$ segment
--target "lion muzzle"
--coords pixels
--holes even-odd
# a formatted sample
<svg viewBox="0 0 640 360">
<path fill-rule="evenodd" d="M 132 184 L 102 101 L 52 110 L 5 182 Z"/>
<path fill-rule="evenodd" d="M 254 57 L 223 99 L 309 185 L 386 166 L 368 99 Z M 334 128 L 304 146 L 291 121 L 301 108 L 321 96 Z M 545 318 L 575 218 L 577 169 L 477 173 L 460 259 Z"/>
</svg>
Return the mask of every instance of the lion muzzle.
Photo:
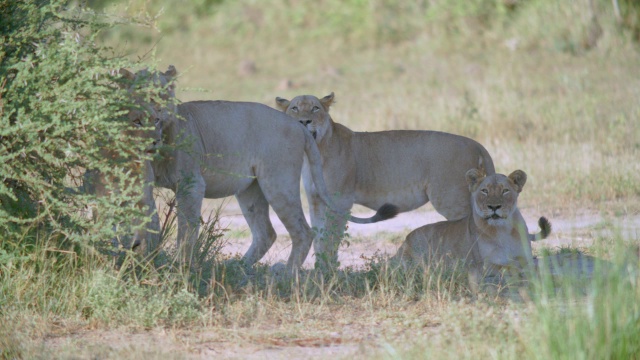
<svg viewBox="0 0 640 360">
<path fill-rule="evenodd" d="M 158 147 L 161 146 L 162 142 L 161 140 L 153 140 L 152 144 L 144 150 L 146 154 L 151 154 L 155 153 Z"/>
</svg>

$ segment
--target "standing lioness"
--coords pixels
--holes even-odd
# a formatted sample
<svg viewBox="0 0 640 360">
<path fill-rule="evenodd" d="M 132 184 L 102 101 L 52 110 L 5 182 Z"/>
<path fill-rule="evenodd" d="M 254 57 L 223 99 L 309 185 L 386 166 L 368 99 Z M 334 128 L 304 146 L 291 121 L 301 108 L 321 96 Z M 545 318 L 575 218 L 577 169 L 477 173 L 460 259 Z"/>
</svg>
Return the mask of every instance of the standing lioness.
<svg viewBox="0 0 640 360">
<path fill-rule="evenodd" d="M 290 101 L 282 98 L 276 98 L 277 107 L 296 119 L 310 130 L 316 141 L 322 157 L 322 166 L 329 192 L 337 195 L 333 200 L 340 211 L 348 211 L 356 203 L 375 210 L 385 203 L 395 204 L 401 212 L 413 210 L 430 201 L 436 210 L 449 220 L 459 219 L 467 215 L 471 210 L 465 174 L 468 169 L 477 167 L 480 159 L 489 175 L 495 173 L 493 162 L 486 149 L 474 140 L 464 137 L 436 131 L 401 131 L 355 132 L 340 124 L 333 121 L 328 112 L 334 100 L 334 93 L 320 99 L 310 95 L 299 96 Z M 303 166 L 303 180 L 309 202 L 312 226 L 321 229 L 344 229 L 344 219 L 325 219 L 325 206 L 319 198 L 317 189 L 312 180 L 308 163 Z M 316 253 L 324 253 L 328 260 L 337 260 L 338 236 L 322 236 L 321 230 L 313 243 Z"/>
<path fill-rule="evenodd" d="M 501 269 L 513 268 L 520 269 L 533 264 L 530 241 L 546 238 L 551 231 L 551 225 L 543 216 L 537 221 L 542 231 L 538 234 L 529 234 L 526 224 L 520 220 L 517 204 L 518 195 L 522 191 L 527 178 L 523 171 L 517 170 L 507 176 L 500 174 L 485 176 L 483 169 L 470 169 L 465 176 L 471 193 L 467 192 L 467 196 L 471 198 L 472 208 L 467 216 L 459 220 L 440 222 L 423 226 L 411 232 L 394 257 L 406 263 L 452 266 L 459 262 L 464 263 L 469 269 L 470 274 L 477 278 L 480 274 L 497 275 Z"/>
<path fill-rule="evenodd" d="M 184 260 L 190 262 L 199 228 L 203 198 L 221 198 L 234 195 L 251 230 L 253 238 L 251 246 L 243 258 L 248 266 L 252 265 L 263 257 L 275 241 L 276 235 L 269 218 L 269 205 L 273 208 L 291 236 L 292 247 L 287 266 L 290 271 L 301 266 L 307 255 L 313 239 L 313 233 L 302 212 L 299 187 L 303 156 L 310 160 L 310 175 L 318 186 L 320 201 L 334 209 L 324 183 L 318 149 L 309 132 L 282 113 L 262 104 L 246 102 L 214 101 L 195 101 L 178 104 L 175 98 L 173 80 L 178 73 L 172 65 L 166 73 L 141 71 L 134 74 L 124 69 L 120 71 L 131 83 L 131 92 L 140 107 L 147 110 L 133 109 L 129 112 L 131 122 L 141 128 L 148 128 L 154 144 L 161 143 L 168 145 L 160 150 L 162 156 L 156 157 L 151 164 L 156 185 L 173 190 L 177 194 L 178 244 Z M 136 97 L 136 86 L 158 86 L 163 102 Z M 380 220 L 395 214 L 387 212 L 368 219 L 350 218 L 350 220 L 366 222 Z"/>
</svg>

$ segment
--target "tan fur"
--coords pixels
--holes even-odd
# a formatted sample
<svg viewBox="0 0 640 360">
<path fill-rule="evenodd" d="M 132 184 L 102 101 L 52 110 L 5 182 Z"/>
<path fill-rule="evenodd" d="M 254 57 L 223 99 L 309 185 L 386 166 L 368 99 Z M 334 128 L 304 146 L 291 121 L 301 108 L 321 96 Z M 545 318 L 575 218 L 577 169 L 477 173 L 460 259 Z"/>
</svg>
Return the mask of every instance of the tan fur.
<svg viewBox="0 0 640 360">
<path fill-rule="evenodd" d="M 184 261 L 190 261 L 200 222 L 200 214 L 203 198 L 221 198 L 234 195 L 237 199 L 243 214 L 249 225 L 253 238 L 251 246 L 242 259 L 249 267 L 262 258 L 275 241 L 276 235 L 269 218 L 270 205 L 284 224 L 292 239 L 292 249 L 287 265 L 290 271 L 301 266 L 307 255 L 313 239 L 313 232 L 306 221 L 301 205 L 299 186 L 304 155 L 310 160 L 311 175 L 320 190 L 319 200 L 335 210 L 327 191 L 322 174 L 319 151 L 310 133 L 299 124 L 280 112 L 259 103 L 219 101 L 195 101 L 174 105 L 173 88 L 169 85 L 176 74 L 174 67 L 165 73 L 153 73 L 154 84 L 166 87 L 168 104 L 150 104 L 151 118 L 142 113 L 143 121 L 154 121 L 156 126 L 155 141 L 169 147 L 163 147 L 160 156 L 152 162 L 156 185 L 173 190 L 176 194 L 178 214 L 178 247 L 182 250 Z M 343 212 L 336 217 L 347 218 Z"/>
<path fill-rule="evenodd" d="M 508 176 L 497 174 L 486 176 L 481 170 L 473 169 L 467 172 L 466 177 L 471 193 L 472 210 L 466 217 L 453 221 L 445 221 L 423 226 L 411 232 L 394 257 L 407 263 L 443 264 L 449 266 L 462 262 L 469 267 L 470 273 L 496 275 L 500 270 L 510 268 L 521 269 L 526 265 L 532 265 L 530 240 L 535 237 L 545 238 L 551 230 L 549 223 L 542 217 L 539 222 L 542 228 L 541 234 L 529 234 L 525 223 L 518 218 L 517 199 L 526 181 L 526 174 L 520 170 L 516 170 Z"/>
<path fill-rule="evenodd" d="M 489 174 L 495 173 L 492 159 L 484 147 L 472 139 L 447 133 L 432 131 L 401 131 L 355 132 L 340 124 L 333 121 L 328 112 L 335 99 L 332 93 L 322 99 L 309 95 L 299 96 L 290 101 L 282 98 L 276 98 L 277 107 L 304 125 L 311 131 L 315 138 L 322 156 L 322 164 L 329 192 L 337 195 L 334 199 L 339 211 L 347 211 L 356 203 L 375 210 L 385 203 L 396 205 L 400 211 L 411 211 L 430 201 L 437 211 L 450 220 L 460 219 L 469 214 L 470 208 L 467 186 L 464 180 L 465 173 L 468 169 L 477 167 L 480 159 Z M 323 230 L 344 229 L 344 221 L 325 219 L 325 208 L 318 199 L 317 191 L 309 175 L 306 163 L 303 172 L 303 179 L 310 207 L 312 225 L 320 230 L 314 244 L 315 253 L 326 253 L 330 258 L 337 259 L 337 243 L 339 237 L 323 236 Z"/>
</svg>

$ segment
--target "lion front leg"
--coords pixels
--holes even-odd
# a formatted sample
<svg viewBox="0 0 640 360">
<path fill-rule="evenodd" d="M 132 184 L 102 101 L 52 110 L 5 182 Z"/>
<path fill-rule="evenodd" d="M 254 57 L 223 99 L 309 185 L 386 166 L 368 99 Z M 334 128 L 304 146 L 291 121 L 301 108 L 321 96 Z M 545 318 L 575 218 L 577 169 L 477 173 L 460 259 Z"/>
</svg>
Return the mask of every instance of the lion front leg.
<svg viewBox="0 0 640 360">
<path fill-rule="evenodd" d="M 159 217 L 156 210 L 155 204 L 147 203 L 143 204 L 148 207 L 146 213 L 147 217 L 151 220 L 145 225 L 145 227 L 135 232 L 131 248 L 141 252 L 146 259 L 152 259 L 159 251 L 160 239 L 160 224 Z"/>
<path fill-rule="evenodd" d="M 339 214 L 332 212 L 317 195 L 309 197 L 311 220 L 312 226 L 316 232 L 313 244 L 316 259 L 315 266 L 318 269 L 333 269 L 339 267 L 338 254 L 338 250 L 345 236 L 346 226 L 348 218 Z M 344 204 L 340 204 L 339 207 L 344 209 Z"/>
<path fill-rule="evenodd" d="M 178 227 L 177 246 L 177 255 L 183 265 L 191 266 L 194 248 L 197 240 L 201 218 L 201 208 L 205 191 L 205 186 L 203 178 L 199 176 L 192 179 L 184 180 L 178 185 L 176 193 Z"/>
<path fill-rule="evenodd" d="M 133 247 L 137 246 L 141 246 L 141 251 L 145 258 L 150 259 L 156 255 L 159 250 L 160 242 L 160 223 L 153 194 L 153 188 L 154 175 L 152 167 L 148 160 L 145 163 L 145 183 L 143 193 L 143 197 L 137 206 L 146 208 L 146 215 L 149 220 L 144 229 L 141 229 L 137 231 L 134 237 Z"/>
</svg>

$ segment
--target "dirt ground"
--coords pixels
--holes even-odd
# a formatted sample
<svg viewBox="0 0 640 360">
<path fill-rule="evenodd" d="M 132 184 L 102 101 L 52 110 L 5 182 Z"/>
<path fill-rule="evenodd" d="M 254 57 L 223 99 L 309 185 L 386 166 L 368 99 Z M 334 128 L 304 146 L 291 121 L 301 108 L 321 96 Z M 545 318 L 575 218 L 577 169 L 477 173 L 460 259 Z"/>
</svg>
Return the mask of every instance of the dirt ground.
<svg viewBox="0 0 640 360">
<path fill-rule="evenodd" d="M 45 339 L 43 347 L 63 358 L 137 358 L 194 359 L 220 358 L 231 359 L 277 359 L 366 358 L 368 354 L 384 352 L 384 339 L 377 336 L 375 330 L 369 329 L 344 330 L 340 326 L 329 337 L 283 340 L 279 338 L 256 338 L 254 342 L 245 343 L 229 341 L 235 329 L 224 329 L 225 334 L 211 330 L 155 329 L 144 332 L 131 333 L 115 330 L 88 330 L 84 329 L 58 336 L 50 336 Z M 549 219 L 554 227 L 550 238 L 534 244 L 534 248 L 547 247 L 565 247 L 582 248 L 591 246 L 598 238 L 611 234 L 619 234 L 625 238 L 635 240 L 640 239 L 640 215 L 614 217 L 600 214 L 595 211 L 576 212 L 572 215 L 540 214 L 537 210 L 523 208 L 522 212 L 528 224 L 530 232 L 538 232 L 537 219 L 543 215 Z M 428 205 L 416 211 L 400 214 L 397 218 L 376 224 L 361 225 L 349 224 L 350 246 L 341 248 L 339 260 L 343 266 L 355 266 L 363 264 L 366 258 L 375 255 L 393 255 L 409 231 L 424 224 L 444 219 Z M 221 213 L 221 225 L 227 229 L 228 239 L 223 252 L 230 254 L 244 253 L 250 245 L 250 232 L 236 203 L 227 200 Z M 269 263 L 287 260 L 290 248 L 290 242 L 284 227 L 277 217 L 272 214 L 272 222 L 278 235 L 277 242 L 262 261 Z M 218 207 L 219 201 L 206 200 L 202 215 Z M 354 208 L 354 214 L 369 216 L 372 212 L 363 208 Z M 305 263 L 305 267 L 313 267 L 313 249 Z M 345 337 L 345 331 L 352 332 Z"/>
<path fill-rule="evenodd" d="M 371 342 L 351 343 L 341 343 L 337 333 L 333 341 L 329 339 L 307 339 L 288 342 L 278 339 L 267 339 L 252 343 L 237 343 L 221 340 L 218 333 L 211 331 L 194 331 L 155 329 L 141 333 L 127 334 L 127 331 L 112 330 L 108 331 L 98 330 L 84 330 L 64 337 L 48 339 L 44 347 L 52 349 L 64 349 L 57 355 L 63 358 L 84 359 L 116 359 L 120 358 L 137 359 L 289 359 L 324 359 L 330 357 L 344 358 L 350 356 L 366 354 L 368 349 L 363 348 L 374 346 Z M 73 354 L 65 354 L 66 349 L 76 349 Z"/>
<path fill-rule="evenodd" d="M 552 224 L 553 230 L 549 238 L 533 243 L 533 249 L 566 247 L 583 248 L 591 246 L 598 237 L 616 234 L 626 239 L 640 239 L 640 214 L 615 217 L 608 214 L 601 214 L 593 210 L 547 213 L 541 212 L 535 209 L 520 208 L 531 234 L 541 231 L 536 223 L 541 215 L 547 217 Z M 368 258 L 376 254 L 383 255 L 393 255 L 408 233 L 414 229 L 426 224 L 446 220 L 428 204 L 416 210 L 400 214 L 393 219 L 373 224 L 348 224 L 349 245 L 341 247 L 339 254 L 340 266 L 358 266 L 364 263 L 363 257 Z M 250 231 L 236 202 L 227 200 L 221 212 L 221 227 L 229 229 L 228 233 L 233 234 L 222 251 L 227 254 L 244 254 L 251 244 Z M 277 241 L 261 261 L 268 263 L 286 261 L 290 251 L 290 240 L 287 232 L 282 223 L 272 211 L 271 221 L 278 236 Z M 218 208 L 220 201 L 205 200 L 203 216 Z M 355 206 L 352 213 L 359 216 L 371 216 L 374 212 L 361 206 Z M 313 247 L 304 264 L 305 267 L 313 267 L 314 256 Z"/>
</svg>

